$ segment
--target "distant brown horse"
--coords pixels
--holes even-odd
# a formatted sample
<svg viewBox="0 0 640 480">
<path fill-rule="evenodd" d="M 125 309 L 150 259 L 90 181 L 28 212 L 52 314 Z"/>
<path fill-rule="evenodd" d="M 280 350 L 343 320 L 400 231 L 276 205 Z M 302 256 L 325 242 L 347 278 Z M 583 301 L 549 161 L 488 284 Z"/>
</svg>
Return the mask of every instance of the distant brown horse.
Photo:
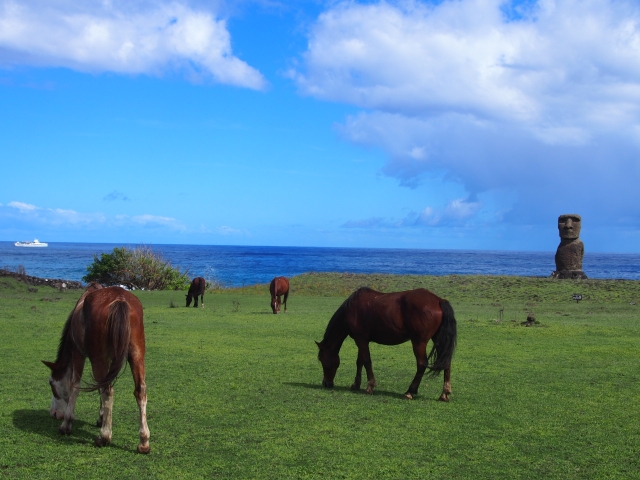
<svg viewBox="0 0 640 480">
<path fill-rule="evenodd" d="M 135 385 L 134 393 L 139 407 L 140 421 L 138 453 L 150 452 L 149 433 L 146 418 L 145 349 L 145 342 L 142 305 L 134 295 L 120 287 L 103 288 L 93 283 L 84 293 L 69 316 L 63 329 L 55 362 L 42 362 L 51 369 L 50 383 L 53 395 L 50 410 L 51 417 L 64 420 L 59 429 L 60 434 L 71 434 L 75 408 L 86 357 L 90 359 L 94 382 L 82 390 L 100 390 L 100 415 L 96 425 L 102 428 L 94 443 L 100 447 L 110 443 L 112 434 L 113 385 L 128 359 Z"/>
<path fill-rule="evenodd" d="M 280 276 L 273 279 L 270 284 L 271 306 L 273 313 L 276 314 L 280 311 L 281 300 L 281 296 L 283 296 L 284 311 L 285 313 L 287 309 L 287 305 L 286 305 L 289 292 L 289 281 L 286 277 Z"/>
<path fill-rule="evenodd" d="M 347 298 L 334 314 L 328 324 L 323 339 L 320 343 L 316 342 L 319 348 L 318 358 L 322 364 L 324 373 L 323 386 L 332 388 L 336 372 L 340 364 L 339 351 L 347 336 L 351 336 L 358 347 L 357 368 L 352 390 L 359 390 L 361 385 L 361 370 L 365 367 L 368 379 L 366 392 L 372 394 L 376 383 L 373 371 L 368 343 L 373 342 L 385 345 L 396 345 L 411 340 L 417 363 L 417 372 L 404 397 L 411 399 L 416 395 L 423 376 L 427 369 L 433 377 L 444 371 L 444 381 L 443 390 L 439 400 L 448 401 L 451 393 L 450 374 L 450 366 L 456 343 L 457 329 L 453 309 L 447 300 L 442 299 L 425 289 L 419 289 L 402 292 L 384 294 L 368 288 L 361 288 Z M 433 347 L 427 356 L 426 347 L 430 338 L 433 342 Z"/>
<path fill-rule="evenodd" d="M 201 305 L 204 309 L 204 301 L 203 297 L 205 292 L 206 286 L 206 280 L 202 277 L 197 277 L 193 279 L 193 280 L 186 296 L 186 307 L 190 306 L 192 299 L 195 299 L 194 306 L 196 309 L 198 306 L 198 295 L 201 299 Z"/>
</svg>

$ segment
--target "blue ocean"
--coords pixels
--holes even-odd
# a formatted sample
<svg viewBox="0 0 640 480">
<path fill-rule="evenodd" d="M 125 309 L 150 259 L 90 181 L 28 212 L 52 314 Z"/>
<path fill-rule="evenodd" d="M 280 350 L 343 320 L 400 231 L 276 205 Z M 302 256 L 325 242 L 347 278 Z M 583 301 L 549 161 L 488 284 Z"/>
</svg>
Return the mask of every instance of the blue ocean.
<svg viewBox="0 0 640 480">
<path fill-rule="evenodd" d="M 191 277 L 200 276 L 218 281 L 226 287 L 267 283 L 276 275 L 292 276 L 308 272 L 331 272 L 442 275 L 454 274 L 511 275 L 547 277 L 555 270 L 554 252 L 481 251 L 445 250 L 291 247 L 178 245 L 152 245 L 153 250 L 159 253 L 174 266 L 188 271 Z M 80 281 L 96 255 L 112 252 L 114 247 L 135 245 L 83 243 L 51 243 L 45 248 L 16 248 L 12 242 L 0 242 L 0 268 L 15 270 L 21 264 L 28 275 Z M 640 254 L 587 253 L 583 262 L 583 269 L 589 278 L 640 280 Z"/>
</svg>

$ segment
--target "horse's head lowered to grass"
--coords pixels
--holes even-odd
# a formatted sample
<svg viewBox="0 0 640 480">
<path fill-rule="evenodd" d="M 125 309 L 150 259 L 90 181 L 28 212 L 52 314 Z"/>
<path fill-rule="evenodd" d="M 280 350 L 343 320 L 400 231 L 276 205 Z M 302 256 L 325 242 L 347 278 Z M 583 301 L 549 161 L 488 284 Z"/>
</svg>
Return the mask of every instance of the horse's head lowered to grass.
<svg viewBox="0 0 640 480">
<path fill-rule="evenodd" d="M 329 348 L 322 342 L 315 342 L 319 350 L 318 355 L 318 359 L 321 363 L 323 367 L 324 377 L 323 375 L 322 386 L 329 388 L 333 388 L 335 375 L 340 365 L 340 359 L 338 349 L 333 349 Z"/>
<path fill-rule="evenodd" d="M 49 382 L 52 392 L 52 398 L 50 408 L 50 416 L 58 420 L 62 420 L 69 401 L 71 384 L 70 379 L 70 370 L 66 368 L 64 369 L 58 367 L 55 363 L 44 361 L 42 361 L 51 371 Z"/>
</svg>

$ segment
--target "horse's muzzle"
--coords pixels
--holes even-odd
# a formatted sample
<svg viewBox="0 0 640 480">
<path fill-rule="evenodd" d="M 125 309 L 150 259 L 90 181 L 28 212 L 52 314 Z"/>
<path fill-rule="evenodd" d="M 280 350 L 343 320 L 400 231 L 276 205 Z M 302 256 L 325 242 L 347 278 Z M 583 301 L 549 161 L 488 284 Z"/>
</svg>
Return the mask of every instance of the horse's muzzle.
<svg viewBox="0 0 640 480">
<path fill-rule="evenodd" d="M 58 420 L 62 420 L 64 417 L 64 412 L 61 412 L 53 410 L 54 411 L 50 411 L 50 416 L 55 419 Z"/>
</svg>

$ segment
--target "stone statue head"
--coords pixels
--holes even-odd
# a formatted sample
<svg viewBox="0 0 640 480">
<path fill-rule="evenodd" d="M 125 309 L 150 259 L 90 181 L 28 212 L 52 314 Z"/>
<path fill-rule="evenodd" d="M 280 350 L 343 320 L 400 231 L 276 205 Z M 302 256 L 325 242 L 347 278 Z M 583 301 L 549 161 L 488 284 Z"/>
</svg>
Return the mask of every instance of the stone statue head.
<svg viewBox="0 0 640 480">
<path fill-rule="evenodd" d="M 575 239 L 579 238 L 581 227 L 581 219 L 580 215 L 574 214 L 565 214 L 559 216 L 558 220 L 558 224 L 559 234 L 562 239 Z"/>
</svg>

